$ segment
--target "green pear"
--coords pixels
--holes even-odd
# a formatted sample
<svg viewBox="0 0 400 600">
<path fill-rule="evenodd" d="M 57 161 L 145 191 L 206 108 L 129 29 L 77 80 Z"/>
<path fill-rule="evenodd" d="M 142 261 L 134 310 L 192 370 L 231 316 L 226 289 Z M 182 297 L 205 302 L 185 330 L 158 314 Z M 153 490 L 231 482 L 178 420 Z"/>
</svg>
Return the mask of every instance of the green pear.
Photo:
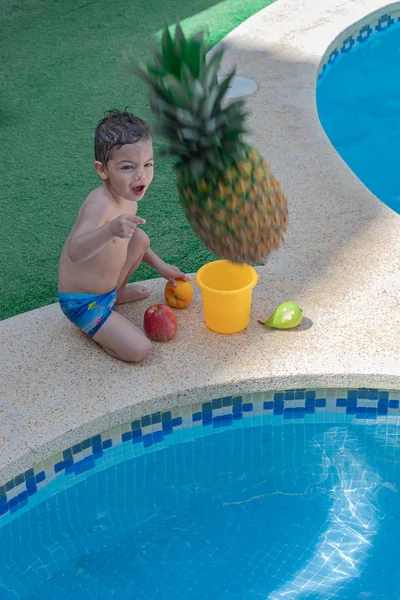
<svg viewBox="0 0 400 600">
<path fill-rule="evenodd" d="M 260 321 L 259 322 L 267 327 L 282 329 L 287 329 L 297 327 L 301 323 L 303 315 L 302 310 L 296 303 L 289 301 L 280 304 L 273 314 L 264 322 Z"/>
</svg>

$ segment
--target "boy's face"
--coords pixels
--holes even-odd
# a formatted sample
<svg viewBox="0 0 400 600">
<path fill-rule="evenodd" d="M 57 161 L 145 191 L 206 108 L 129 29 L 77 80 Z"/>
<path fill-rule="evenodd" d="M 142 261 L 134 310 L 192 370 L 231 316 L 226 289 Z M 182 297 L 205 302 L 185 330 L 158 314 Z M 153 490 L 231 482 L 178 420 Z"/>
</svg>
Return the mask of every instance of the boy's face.
<svg viewBox="0 0 400 600">
<path fill-rule="evenodd" d="M 142 199 L 153 178 L 154 161 L 153 158 L 153 147 L 151 138 L 145 140 L 141 140 L 133 144 L 127 144 L 118 149 L 114 147 L 110 159 L 105 168 L 97 160 L 95 167 L 100 176 L 105 180 L 111 189 L 118 197 L 122 197 L 129 201 L 138 201 Z"/>
</svg>

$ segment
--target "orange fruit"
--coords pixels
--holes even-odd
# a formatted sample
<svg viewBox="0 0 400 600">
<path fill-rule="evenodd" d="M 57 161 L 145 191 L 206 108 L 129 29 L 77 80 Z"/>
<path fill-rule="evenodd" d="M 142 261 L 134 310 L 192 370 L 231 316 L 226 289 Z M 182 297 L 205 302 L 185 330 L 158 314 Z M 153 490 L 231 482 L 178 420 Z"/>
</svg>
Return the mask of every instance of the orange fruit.
<svg viewBox="0 0 400 600">
<path fill-rule="evenodd" d="M 194 291 L 190 281 L 178 280 L 176 282 L 176 286 L 169 282 L 166 285 L 164 294 L 167 302 L 170 307 L 179 309 L 186 308 L 190 304 Z"/>
</svg>

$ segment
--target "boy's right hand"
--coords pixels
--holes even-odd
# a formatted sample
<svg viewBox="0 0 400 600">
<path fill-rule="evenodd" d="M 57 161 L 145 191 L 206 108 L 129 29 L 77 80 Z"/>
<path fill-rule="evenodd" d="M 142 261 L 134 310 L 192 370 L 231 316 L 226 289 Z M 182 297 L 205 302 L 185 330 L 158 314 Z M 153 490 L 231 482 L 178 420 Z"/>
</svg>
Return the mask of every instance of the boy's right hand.
<svg viewBox="0 0 400 600">
<path fill-rule="evenodd" d="M 109 222 L 110 230 L 113 236 L 121 238 L 131 238 L 137 226 L 147 222 L 142 218 L 127 214 L 124 214 L 119 216 L 113 220 Z"/>
</svg>

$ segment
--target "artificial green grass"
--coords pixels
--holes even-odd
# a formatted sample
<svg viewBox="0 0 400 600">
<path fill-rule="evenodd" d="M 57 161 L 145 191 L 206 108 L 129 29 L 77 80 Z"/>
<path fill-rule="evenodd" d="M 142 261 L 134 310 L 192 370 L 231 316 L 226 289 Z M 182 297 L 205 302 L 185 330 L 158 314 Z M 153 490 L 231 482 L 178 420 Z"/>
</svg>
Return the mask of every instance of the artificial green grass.
<svg viewBox="0 0 400 600">
<path fill-rule="evenodd" d="M 142 82 L 128 74 L 123 58 L 125 50 L 133 50 L 139 57 L 148 53 L 149 37 L 180 18 L 186 33 L 207 27 L 208 42 L 215 44 L 241 22 L 274 0 L 189 0 L 149 0 L 145 2 L 122 0 L 0 0 L 0 53 L 0 130 L 2 153 L 0 165 L 1 198 L 0 205 L 1 232 L 0 239 L 0 320 L 56 301 L 58 260 L 62 246 L 74 223 L 80 207 L 88 193 L 101 182 L 93 170 L 93 137 L 95 125 L 108 108 L 128 108 L 139 116 L 152 121 L 147 90 Z M 140 205 L 139 214 L 147 220 L 145 230 L 150 237 L 152 249 L 165 260 L 178 265 L 184 272 L 193 272 L 213 257 L 201 244 L 186 221 L 178 200 L 171 160 L 159 159 L 156 163 L 154 181 Z M 141 266 L 132 280 L 151 278 L 158 275 L 146 266 Z"/>
</svg>

